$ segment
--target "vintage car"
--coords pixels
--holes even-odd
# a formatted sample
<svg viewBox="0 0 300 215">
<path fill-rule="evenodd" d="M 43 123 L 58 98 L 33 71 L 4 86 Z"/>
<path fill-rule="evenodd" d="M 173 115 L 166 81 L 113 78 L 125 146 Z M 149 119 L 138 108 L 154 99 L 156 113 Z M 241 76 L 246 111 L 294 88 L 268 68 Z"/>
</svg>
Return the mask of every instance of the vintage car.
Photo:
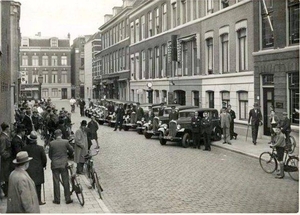
<svg viewBox="0 0 300 215">
<path fill-rule="evenodd" d="M 97 122 L 101 125 L 103 125 L 105 121 L 107 116 L 108 116 L 108 111 L 106 107 L 104 106 L 97 106 L 94 112 L 94 115 Z"/>
<path fill-rule="evenodd" d="M 169 120 L 169 114 L 172 110 L 172 106 L 175 106 L 176 111 L 184 110 L 186 109 L 197 108 L 194 106 L 183 106 L 177 104 L 173 104 L 165 106 L 163 116 L 155 116 L 152 122 L 145 123 L 144 128 L 144 135 L 146 139 L 150 139 L 153 136 L 159 136 L 159 130 L 160 126 L 164 124 L 168 124 Z"/>
<path fill-rule="evenodd" d="M 203 117 L 203 111 L 207 111 L 209 115 L 212 119 L 212 131 L 211 135 L 212 139 L 216 141 L 221 139 L 222 129 L 221 130 L 219 115 L 218 110 L 211 108 L 196 108 L 198 109 L 193 109 L 183 110 L 179 112 L 178 120 L 171 120 L 168 124 L 164 124 L 158 129 L 159 131 L 159 140 L 161 145 L 165 145 L 167 141 L 178 142 L 182 143 L 181 144 L 184 148 L 189 147 L 190 144 L 192 140 L 192 132 L 191 119 L 195 112 L 197 111 L 198 112 L 200 117 Z"/>
<path fill-rule="evenodd" d="M 144 115 L 146 115 L 149 111 L 149 106 L 151 106 L 153 111 L 156 116 L 158 115 L 158 112 L 161 105 L 159 104 L 144 104 L 140 106 L 142 107 L 144 111 Z M 145 117 L 135 123 L 137 124 L 136 130 L 138 134 L 143 134 L 145 127 L 144 125 L 147 123 L 151 123 L 151 121 L 148 121 Z"/>
</svg>

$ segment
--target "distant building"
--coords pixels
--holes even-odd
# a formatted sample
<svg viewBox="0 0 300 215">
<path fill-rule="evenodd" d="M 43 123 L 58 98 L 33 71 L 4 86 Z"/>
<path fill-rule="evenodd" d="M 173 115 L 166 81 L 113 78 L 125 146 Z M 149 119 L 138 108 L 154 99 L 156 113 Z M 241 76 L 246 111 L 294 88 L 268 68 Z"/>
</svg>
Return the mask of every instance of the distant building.
<svg viewBox="0 0 300 215">
<path fill-rule="evenodd" d="M 20 50 L 20 63 L 21 91 L 22 97 L 29 99 L 39 99 L 39 77 L 43 77 L 41 88 L 41 94 L 42 98 L 57 98 L 66 99 L 71 97 L 71 58 L 70 39 L 68 34 L 68 38 L 46 37 L 42 37 L 40 33 L 33 37 L 27 37 L 23 36 L 22 38 Z"/>
<path fill-rule="evenodd" d="M 85 57 L 84 50 L 84 46 L 87 41 L 88 41 L 91 35 L 84 35 L 86 36 L 81 36 L 74 39 L 71 48 L 71 77 L 72 91 L 71 96 L 75 98 L 76 97 L 84 98 L 85 93 L 84 82 L 85 84 L 84 76 L 85 78 L 85 73 L 84 66 L 85 62 L 84 57 Z"/>
<path fill-rule="evenodd" d="M 19 2 L 8 0 L 0 1 L 0 102 L 0 123 L 5 122 L 11 125 L 14 121 L 14 104 L 17 104 L 19 100 L 18 93 L 19 95 L 18 73 L 19 69 L 19 63 L 20 29 L 20 13 L 21 5 Z"/>
<path fill-rule="evenodd" d="M 87 100 L 89 98 L 94 99 L 99 98 L 100 89 L 98 88 L 97 87 L 96 79 L 100 77 L 100 71 L 96 70 L 98 69 L 98 65 L 97 64 L 98 62 L 95 57 L 96 53 L 97 53 L 102 50 L 101 49 L 101 36 L 100 32 L 97 32 L 89 38 L 89 40 L 85 43 L 84 50 L 84 56 L 85 54 L 84 61 L 84 66 L 85 74 L 84 72 L 85 79 L 84 77 L 85 94 L 84 98 Z"/>
</svg>

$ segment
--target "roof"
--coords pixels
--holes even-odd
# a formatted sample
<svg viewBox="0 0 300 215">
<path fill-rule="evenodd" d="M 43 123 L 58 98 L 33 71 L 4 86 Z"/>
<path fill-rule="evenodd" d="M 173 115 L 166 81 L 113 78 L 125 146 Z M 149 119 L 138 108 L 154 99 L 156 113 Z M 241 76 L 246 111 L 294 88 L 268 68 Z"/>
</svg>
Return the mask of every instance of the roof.
<svg viewBox="0 0 300 215">
<path fill-rule="evenodd" d="M 91 36 L 90 37 L 87 41 L 87 42 L 97 39 L 101 39 L 101 34 L 99 31 L 95 33 Z"/>
</svg>

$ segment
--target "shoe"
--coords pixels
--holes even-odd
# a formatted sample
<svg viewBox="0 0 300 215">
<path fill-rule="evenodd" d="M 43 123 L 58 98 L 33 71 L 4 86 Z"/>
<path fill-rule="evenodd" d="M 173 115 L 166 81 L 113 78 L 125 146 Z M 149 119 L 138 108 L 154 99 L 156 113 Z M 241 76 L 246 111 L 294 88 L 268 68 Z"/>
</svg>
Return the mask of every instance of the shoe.
<svg viewBox="0 0 300 215">
<path fill-rule="evenodd" d="M 232 140 L 234 138 L 232 137 L 229 139 Z"/>
<path fill-rule="evenodd" d="M 223 142 L 223 144 L 226 144 L 226 142 Z"/>
<path fill-rule="evenodd" d="M 115 132 L 117 129 L 114 129 Z"/>
<path fill-rule="evenodd" d="M 70 204 L 73 203 L 73 200 L 70 200 L 66 201 L 66 204 Z"/>
<path fill-rule="evenodd" d="M 238 134 L 235 135 L 235 141 L 237 138 Z"/>
<path fill-rule="evenodd" d="M 45 205 L 47 203 L 45 202 L 39 202 L 39 205 Z"/>
<path fill-rule="evenodd" d="M 283 176 L 278 175 L 274 177 L 277 179 L 283 179 L 285 177 Z"/>
<path fill-rule="evenodd" d="M 60 204 L 60 202 L 53 200 L 53 203 L 56 204 Z"/>
<path fill-rule="evenodd" d="M 211 151 L 211 148 L 209 148 L 208 151 Z"/>
<path fill-rule="evenodd" d="M 232 145 L 231 142 L 228 142 L 229 145 Z"/>
<path fill-rule="evenodd" d="M 101 147 L 97 146 L 96 145 L 95 149 L 99 149 Z"/>
<path fill-rule="evenodd" d="M 254 145 L 256 145 L 256 142 L 254 142 Z"/>
<path fill-rule="evenodd" d="M 205 148 L 204 150 L 203 148 L 203 151 L 207 151 L 209 150 Z"/>
</svg>

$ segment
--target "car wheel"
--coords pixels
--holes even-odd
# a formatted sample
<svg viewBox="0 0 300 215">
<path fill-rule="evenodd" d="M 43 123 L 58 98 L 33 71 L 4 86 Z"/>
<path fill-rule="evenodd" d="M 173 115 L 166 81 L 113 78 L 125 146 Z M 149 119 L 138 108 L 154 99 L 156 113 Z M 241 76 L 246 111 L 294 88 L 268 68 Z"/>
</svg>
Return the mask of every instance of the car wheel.
<svg viewBox="0 0 300 215">
<path fill-rule="evenodd" d="M 150 139 L 152 136 L 152 134 L 150 134 L 145 131 L 144 134 L 144 135 L 146 139 Z"/>
<path fill-rule="evenodd" d="M 215 141 L 220 141 L 222 137 L 222 129 L 220 127 L 216 127 L 214 132 L 213 139 Z"/>
<path fill-rule="evenodd" d="M 124 131 L 128 131 L 129 129 L 128 125 L 127 127 L 126 125 L 124 128 Z"/>
<path fill-rule="evenodd" d="M 161 131 L 159 134 L 159 140 L 161 145 L 166 145 L 167 140 L 165 139 L 163 139 L 163 134 Z"/>
<path fill-rule="evenodd" d="M 143 132 L 140 128 L 139 130 L 138 128 L 137 133 L 141 135 L 142 133 L 143 135 Z"/>
<path fill-rule="evenodd" d="M 99 124 L 102 125 L 103 125 L 104 122 L 103 121 L 99 121 Z"/>
<path fill-rule="evenodd" d="M 185 133 L 182 140 L 182 146 L 185 148 L 189 147 L 191 139 L 191 138 L 189 133 Z"/>
</svg>

